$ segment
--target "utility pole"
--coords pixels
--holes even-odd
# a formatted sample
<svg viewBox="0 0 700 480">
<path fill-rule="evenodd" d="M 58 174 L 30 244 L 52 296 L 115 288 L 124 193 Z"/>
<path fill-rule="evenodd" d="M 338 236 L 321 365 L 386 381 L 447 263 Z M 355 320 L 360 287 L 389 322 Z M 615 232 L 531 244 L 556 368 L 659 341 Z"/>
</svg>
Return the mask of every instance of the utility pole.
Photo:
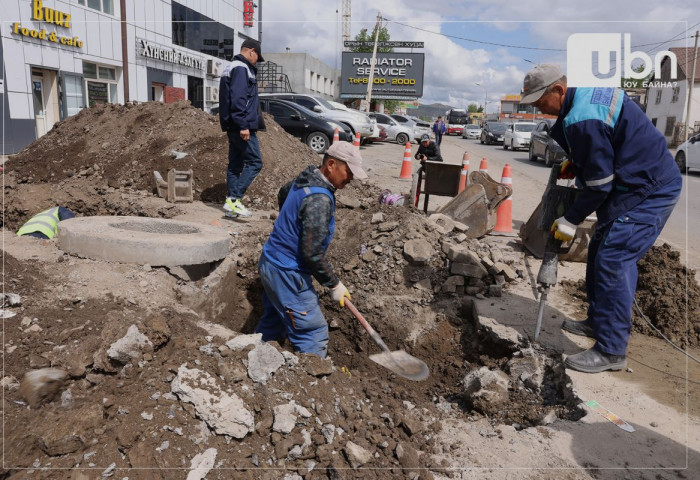
<svg viewBox="0 0 700 480">
<path fill-rule="evenodd" d="M 372 58 L 371 57 L 370 65 L 371 67 L 368 80 L 368 85 L 366 99 L 361 102 L 361 106 L 360 110 L 368 113 L 370 111 L 372 90 L 374 75 L 374 70 L 376 62 L 376 58 L 378 41 L 378 37 L 382 19 L 381 12 L 378 11 L 377 18 L 377 22 L 375 28 L 375 35 Z"/>
<path fill-rule="evenodd" d="M 692 69 L 692 73 L 688 81 L 688 98 L 686 115 L 685 126 L 685 141 L 688 142 L 689 130 L 689 126 L 691 109 L 692 101 L 692 95 L 694 87 L 696 70 L 697 59 L 698 53 L 698 39 L 700 32 L 696 30 L 695 37 L 695 43 L 694 48 Z"/>
</svg>

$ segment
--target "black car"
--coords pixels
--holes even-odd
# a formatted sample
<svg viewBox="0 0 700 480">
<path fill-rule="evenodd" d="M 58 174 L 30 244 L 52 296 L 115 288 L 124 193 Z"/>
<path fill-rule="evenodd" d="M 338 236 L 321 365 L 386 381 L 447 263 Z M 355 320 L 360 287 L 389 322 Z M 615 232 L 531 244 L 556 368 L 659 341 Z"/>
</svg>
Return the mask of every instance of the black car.
<svg viewBox="0 0 700 480">
<path fill-rule="evenodd" d="M 549 136 L 549 131 L 556 121 L 553 119 L 545 119 L 538 123 L 531 135 L 531 141 L 529 149 L 529 159 L 536 162 L 539 158 L 543 158 L 547 167 L 550 167 L 556 163 L 560 163 L 567 158 L 566 154 L 560 145 L 553 139 Z"/>
<path fill-rule="evenodd" d="M 508 124 L 497 122 L 488 122 L 483 126 L 480 138 L 480 143 L 483 144 L 485 143 L 489 145 L 494 144 L 503 143 L 506 130 L 507 130 Z"/>
<path fill-rule="evenodd" d="M 336 127 L 339 131 L 339 140 L 351 142 L 353 138 L 350 129 L 345 125 L 324 119 L 314 112 L 298 104 L 285 100 L 261 97 L 260 102 L 262 110 L 272 115 L 277 123 L 289 134 L 299 138 L 317 153 L 324 153 L 330 145 Z"/>
</svg>

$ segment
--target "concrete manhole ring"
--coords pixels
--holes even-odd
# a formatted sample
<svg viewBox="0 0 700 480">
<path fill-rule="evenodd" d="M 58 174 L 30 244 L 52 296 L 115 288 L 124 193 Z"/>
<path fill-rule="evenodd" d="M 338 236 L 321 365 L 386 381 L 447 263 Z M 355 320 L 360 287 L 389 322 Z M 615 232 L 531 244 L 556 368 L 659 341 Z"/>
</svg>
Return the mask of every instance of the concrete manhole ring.
<svg viewBox="0 0 700 480">
<path fill-rule="evenodd" d="M 223 259 L 227 254 L 231 238 L 226 231 L 213 226 L 180 221 L 141 217 L 113 216 L 93 216 L 76 218 L 60 222 L 58 236 L 59 246 L 64 252 L 94 259 L 126 263 L 149 264 L 153 266 L 174 266 L 203 264 Z"/>
</svg>

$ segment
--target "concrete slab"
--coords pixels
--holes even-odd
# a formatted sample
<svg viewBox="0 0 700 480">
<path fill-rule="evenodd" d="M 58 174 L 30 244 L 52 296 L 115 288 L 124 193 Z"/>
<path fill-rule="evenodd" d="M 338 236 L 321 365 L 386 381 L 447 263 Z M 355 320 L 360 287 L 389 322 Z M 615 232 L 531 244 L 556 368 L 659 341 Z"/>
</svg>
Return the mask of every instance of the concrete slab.
<svg viewBox="0 0 700 480">
<path fill-rule="evenodd" d="M 68 253 L 99 260 L 127 263 L 148 264 L 155 266 L 170 266 L 195 265 L 217 261 L 225 257 L 231 240 L 226 230 L 212 226 L 180 221 L 141 217 L 113 216 L 93 216 L 70 219 L 59 223 L 58 236 L 60 249 Z"/>
</svg>

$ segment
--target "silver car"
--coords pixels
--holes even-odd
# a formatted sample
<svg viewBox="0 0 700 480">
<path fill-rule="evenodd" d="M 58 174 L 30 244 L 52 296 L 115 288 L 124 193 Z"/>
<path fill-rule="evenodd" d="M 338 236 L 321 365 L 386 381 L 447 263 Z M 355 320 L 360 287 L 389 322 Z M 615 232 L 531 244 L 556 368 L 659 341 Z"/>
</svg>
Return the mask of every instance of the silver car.
<svg viewBox="0 0 700 480">
<path fill-rule="evenodd" d="M 567 158 L 566 153 L 558 143 L 550 137 L 549 132 L 550 128 L 554 125 L 555 120 L 551 119 L 540 120 L 531 135 L 531 140 L 529 148 L 529 155 L 530 160 L 535 161 L 539 158 L 543 158 L 547 167 L 551 167 L 556 163 L 560 163 Z"/>
<path fill-rule="evenodd" d="M 467 139 L 476 139 L 480 138 L 481 133 L 481 129 L 478 125 L 472 124 L 467 124 L 464 128 L 462 134 L 462 138 Z"/>
<path fill-rule="evenodd" d="M 401 124 L 395 119 L 388 115 L 380 113 L 371 113 L 370 117 L 375 117 L 378 124 L 384 127 L 387 133 L 387 140 L 393 140 L 400 144 L 404 144 L 411 141 L 413 134 L 413 129 L 405 124 Z"/>
<path fill-rule="evenodd" d="M 398 122 L 409 127 L 413 129 L 413 138 L 416 142 L 420 142 L 420 139 L 424 133 L 425 134 L 431 135 L 431 125 L 428 123 L 416 117 L 408 115 L 404 115 L 392 114 L 391 117 Z"/>
</svg>

